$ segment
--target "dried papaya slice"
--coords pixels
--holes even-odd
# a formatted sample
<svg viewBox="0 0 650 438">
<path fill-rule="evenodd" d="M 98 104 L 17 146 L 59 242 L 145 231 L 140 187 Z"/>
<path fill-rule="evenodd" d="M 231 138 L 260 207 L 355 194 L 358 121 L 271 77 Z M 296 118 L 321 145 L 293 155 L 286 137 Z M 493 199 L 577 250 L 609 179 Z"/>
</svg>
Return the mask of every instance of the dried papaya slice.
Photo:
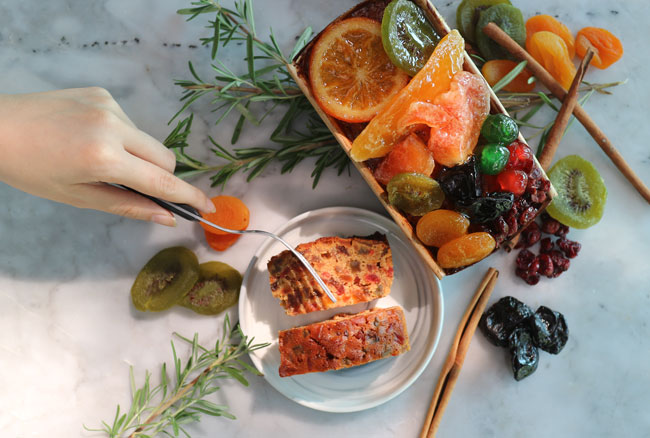
<svg viewBox="0 0 650 438">
<path fill-rule="evenodd" d="M 575 41 L 573 36 L 568 27 L 552 16 L 543 14 L 534 16 L 528 19 L 525 24 L 527 36 L 527 41 L 535 32 L 545 31 L 549 31 L 557 35 L 562 38 L 566 45 L 570 58 L 575 57 Z"/>
<path fill-rule="evenodd" d="M 362 161 L 385 156 L 404 135 L 406 131 L 400 124 L 402 116 L 414 101 L 431 101 L 438 95 L 448 90 L 453 76 L 458 72 L 462 70 L 464 49 L 464 41 L 457 30 L 453 30 L 442 39 L 425 65 L 411 80 L 368 125 L 353 142 L 350 154 L 355 161 Z"/>
<path fill-rule="evenodd" d="M 387 184 L 396 175 L 402 173 L 418 173 L 429 177 L 434 170 L 435 162 L 431 154 L 426 145 L 416 134 L 412 133 L 393 148 L 377 167 L 374 172 L 375 177 L 381 184 Z"/>
<path fill-rule="evenodd" d="M 580 58 L 584 57 L 589 47 L 595 52 L 591 64 L 600 69 L 605 69 L 620 59 L 623 54 L 623 48 L 619 39 L 610 32 L 605 29 L 593 27 L 587 27 L 579 30 L 576 39 L 576 52 Z"/>
</svg>

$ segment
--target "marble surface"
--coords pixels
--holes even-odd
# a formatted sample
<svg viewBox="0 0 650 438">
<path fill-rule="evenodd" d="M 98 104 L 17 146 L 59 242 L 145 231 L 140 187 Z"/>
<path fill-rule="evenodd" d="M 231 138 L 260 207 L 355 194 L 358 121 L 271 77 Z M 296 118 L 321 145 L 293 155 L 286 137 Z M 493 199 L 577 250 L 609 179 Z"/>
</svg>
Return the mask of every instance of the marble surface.
<svg viewBox="0 0 650 438">
<path fill-rule="evenodd" d="M 440 437 L 573 437 L 650 436 L 650 372 L 650 340 L 647 314 L 650 309 L 650 207 L 626 182 L 581 126 L 575 123 L 565 138 L 557 156 L 577 153 L 595 163 L 608 186 L 609 198 L 602 223 L 586 231 L 572 231 L 570 236 L 582 242 L 584 249 L 565 275 L 530 288 L 514 275 L 514 254 L 499 253 L 473 267 L 443 280 L 445 325 L 437 353 L 417 383 L 389 403 L 353 414 L 331 414 L 310 410 L 286 399 L 259 377 L 252 377 L 249 389 L 226 381 L 215 399 L 228 405 L 239 419 L 207 418 L 188 428 L 193 437 L 225 436 L 232 437 L 283 436 L 329 437 L 342 431 L 350 436 L 416 437 L 457 323 L 487 266 L 495 266 L 503 272 L 492 300 L 512 294 L 534 307 L 543 304 L 564 312 L 572 334 L 560 356 L 543 354 L 536 374 L 518 383 L 512 378 L 505 352 L 490 345 L 481 334 L 475 337 L 439 431 Z M 169 344 L 172 332 L 199 336 L 208 345 L 219 336 L 223 318 L 198 317 L 182 309 L 152 315 L 135 312 L 130 303 L 129 290 L 137 271 L 159 249 L 181 243 L 195 250 L 200 260 L 224 260 L 243 272 L 261 240 L 249 236 L 221 255 L 208 250 L 196 225 L 181 221 L 175 230 L 63 205 L 32 197 L 0 183 L 0 403 L 0 430 L 3 437 L 61 437 L 92 436 L 82 428 L 112 420 L 116 405 L 129 405 L 128 369 L 132 364 L 138 379 L 172 357 Z M 179 90 L 171 80 L 188 77 L 187 61 L 191 59 L 202 72 L 208 73 L 208 50 L 194 45 L 205 32 L 201 19 L 187 24 L 174 10 L 190 5 L 188 0 L 65 0 L 38 2 L 0 2 L 0 93 L 15 93 L 94 85 L 107 88 L 138 126 L 162 140 L 169 133 L 168 120 L 178 107 Z M 598 82 L 628 79 L 612 96 L 594 95 L 586 107 L 642 179 L 650 185 L 650 155 L 647 146 L 650 91 L 645 70 L 649 53 L 646 38 L 650 9 L 646 1 L 517 1 L 526 17 L 542 11 L 560 17 L 574 32 L 585 26 L 607 27 L 620 37 L 626 50 L 622 60 L 606 71 L 590 70 L 588 80 Z M 304 163 L 289 175 L 280 175 L 278 166 L 271 166 L 251 184 L 236 176 L 224 192 L 241 198 L 251 207 L 251 228 L 275 229 L 293 216 L 312 209 L 341 205 L 384 211 L 355 171 L 340 176 L 328 171 L 315 191 L 310 188 L 311 163 Z M 286 49 L 307 24 L 319 29 L 354 2 L 256 0 L 256 20 L 261 36 L 272 26 Z M 234 119 L 218 130 L 212 126 L 213 115 L 199 111 L 191 151 L 207 158 L 206 133 L 227 144 Z M 239 53 L 224 51 L 220 58 L 234 69 L 245 69 Z M 442 13 L 453 24 L 457 2 L 437 2 Z M 251 129 L 243 135 L 242 144 L 260 144 L 264 135 Z M 212 194 L 207 177 L 192 182 Z M 539 123 L 549 119 L 549 113 L 537 116 Z"/>
</svg>

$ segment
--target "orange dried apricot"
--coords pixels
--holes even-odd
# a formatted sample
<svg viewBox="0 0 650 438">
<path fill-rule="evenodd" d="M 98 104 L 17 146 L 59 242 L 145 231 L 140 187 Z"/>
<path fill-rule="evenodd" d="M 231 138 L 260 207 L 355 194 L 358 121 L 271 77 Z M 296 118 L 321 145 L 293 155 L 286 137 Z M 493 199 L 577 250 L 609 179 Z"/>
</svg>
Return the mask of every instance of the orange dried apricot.
<svg viewBox="0 0 650 438">
<path fill-rule="evenodd" d="M 526 42 L 526 49 L 534 59 L 538 61 L 560 84 L 566 90 L 568 90 L 576 73 L 576 69 L 569 56 L 567 47 L 563 39 L 554 33 L 547 31 L 541 31 L 533 34 Z"/>
<path fill-rule="evenodd" d="M 496 84 L 514 68 L 518 65 L 516 62 L 508 60 L 492 60 L 485 63 L 481 70 L 482 73 L 489 85 L 493 87 Z M 534 82 L 529 84 L 527 80 L 532 76 L 528 71 L 524 69 L 510 82 L 502 89 L 509 92 L 529 92 L 533 90 L 535 86 Z"/>
<path fill-rule="evenodd" d="M 459 237 L 446 243 L 438 249 L 437 260 L 438 265 L 443 268 L 458 268 L 470 265 L 479 261 L 486 257 L 494 250 L 496 243 L 493 237 L 488 232 L 476 232 Z"/>
<path fill-rule="evenodd" d="M 215 206 L 216 210 L 214 213 L 201 214 L 204 219 L 222 227 L 235 230 L 242 230 L 246 229 L 249 223 L 250 213 L 246 205 L 240 199 L 230 196 L 223 195 L 210 198 Z M 226 235 L 231 236 L 231 234 L 222 231 L 203 223 L 200 224 L 207 233 L 219 235 Z"/>
<path fill-rule="evenodd" d="M 434 169 L 435 163 L 433 158 L 425 143 L 415 134 L 411 134 L 395 146 L 385 158 L 381 162 L 375 170 L 374 175 L 379 182 L 385 185 L 396 175 L 402 173 L 415 173 L 430 176 Z"/>
<path fill-rule="evenodd" d="M 537 15 L 528 19 L 525 24 L 527 36 L 527 41 L 535 32 L 545 31 L 549 31 L 561 37 L 566 44 L 569 55 L 571 59 L 575 56 L 575 41 L 573 36 L 568 27 L 550 15 Z"/>
<path fill-rule="evenodd" d="M 425 124 L 432 128 L 428 146 L 436 162 L 448 167 L 463 163 L 472 152 L 477 143 L 481 127 L 489 112 L 490 104 L 489 88 L 481 77 L 468 72 L 462 71 L 454 75 L 448 91 L 437 96 L 432 103 L 417 101 L 411 104 L 399 125 L 408 126 L 415 124 Z"/>
<path fill-rule="evenodd" d="M 416 232 L 417 236 L 425 245 L 429 246 L 440 247 L 448 242 L 466 234 L 470 223 L 469 219 L 460 213 L 450 210 L 441 209 L 432 211 L 421 217 L 416 226 Z"/>
<path fill-rule="evenodd" d="M 453 76 L 462 69 L 464 58 L 464 41 L 457 30 L 453 30 L 438 43 L 426 64 L 410 81 L 368 125 L 354 141 L 350 153 L 351 158 L 356 161 L 364 161 L 371 158 L 384 157 L 404 135 L 405 129 L 399 122 L 411 103 L 415 101 L 431 101 L 438 95 L 448 90 Z"/>
<path fill-rule="evenodd" d="M 367 121 L 373 118 L 408 81 L 408 75 L 392 64 L 383 48 L 380 23 L 365 17 L 354 17 L 334 23 L 325 30 L 314 45 L 311 55 L 309 71 L 312 91 L 319 105 L 327 114 L 338 119 L 354 123 Z"/>
<path fill-rule="evenodd" d="M 601 69 L 605 69 L 620 59 L 623 54 L 623 48 L 619 39 L 611 33 L 605 29 L 593 27 L 587 27 L 579 30 L 576 39 L 576 52 L 580 58 L 584 57 L 589 47 L 595 52 L 591 64 Z"/>
</svg>

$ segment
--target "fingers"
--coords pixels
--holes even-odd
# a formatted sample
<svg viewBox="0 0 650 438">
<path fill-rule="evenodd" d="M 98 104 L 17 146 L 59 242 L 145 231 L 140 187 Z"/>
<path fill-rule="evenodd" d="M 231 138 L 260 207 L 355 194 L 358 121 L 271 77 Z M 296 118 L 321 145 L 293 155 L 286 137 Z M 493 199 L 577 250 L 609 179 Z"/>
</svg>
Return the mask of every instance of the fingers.
<svg viewBox="0 0 650 438">
<path fill-rule="evenodd" d="M 144 193 L 169 201 L 188 204 L 203 212 L 214 212 L 214 205 L 203 192 L 156 165 L 125 152 L 109 176 L 110 180 L 105 181 L 122 184 Z"/>
<path fill-rule="evenodd" d="M 147 199 L 135 193 L 101 184 L 79 184 L 74 186 L 73 193 L 77 199 L 84 201 L 70 202 L 84 208 L 94 209 L 134 219 L 149 221 L 168 226 L 176 226 L 176 220 L 173 214 Z"/>
<path fill-rule="evenodd" d="M 123 145 L 126 151 L 137 157 L 154 164 L 164 169 L 169 173 L 173 173 L 176 165 L 176 159 L 175 154 L 161 143 L 146 133 L 134 127 L 132 128 L 126 128 L 124 134 Z"/>
</svg>

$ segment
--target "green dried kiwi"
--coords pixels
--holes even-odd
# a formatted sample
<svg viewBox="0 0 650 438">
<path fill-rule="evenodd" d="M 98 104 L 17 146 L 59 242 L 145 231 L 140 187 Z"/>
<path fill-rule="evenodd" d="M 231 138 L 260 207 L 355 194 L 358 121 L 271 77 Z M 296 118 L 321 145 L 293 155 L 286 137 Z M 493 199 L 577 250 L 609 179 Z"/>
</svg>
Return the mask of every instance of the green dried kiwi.
<svg viewBox="0 0 650 438">
<path fill-rule="evenodd" d="M 199 264 L 199 278 L 197 282 L 185 296 L 179 304 L 194 311 L 194 312 L 205 315 L 215 315 L 237 303 L 242 282 L 242 277 L 239 272 L 227 264 L 221 262 L 214 261 Z"/>
<path fill-rule="evenodd" d="M 415 173 L 400 173 L 392 178 L 387 185 L 388 198 L 391 205 L 408 214 L 414 216 L 421 216 L 429 212 L 440 208 L 445 198 L 445 196 L 438 182 L 427 176 Z"/>
<path fill-rule="evenodd" d="M 607 196 L 607 190 L 602 178 L 594 166 L 588 161 L 576 155 L 569 155 L 558 161 L 551 169 L 548 174 L 550 181 L 559 194 L 553 200 L 547 208 L 547 213 L 560 222 L 570 227 L 581 229 L 587 228 L 599 222 L 603 214 Z"/>
<path fill-rule="evenodd" d="M 499 4 L 511 4 L 510 0 L 463 0 L 459 5 L 456 12 L 457 27 L 465 39 L 466 40 L 471 43 L 475 42 L 475 30 L 480 12 L 492 6 Z"/>
<path fill-rule="evenodd" d="M 477 45 L 480 52 L 483 57 L 488 60 L 499 59 L 514 59 L 510 53 L 489 37 L 482 30 L 488 23 L 493 22 L 518 43 L 522 48 L 525 44 L 526 36 L 526 30 L 522 13 L 519 9 L 511 5 L 505 4 L 500 4 L 491 7 L 481 12 L 479 18 L 475 31 Z"/>
<path fill-rule="evenodd" d="M 190 250 L 184 247 L 171 247 L 161 251 L 148 261 L 137 276 L 131 289 L 131 298 L 136 309 L 142 311 L 161 311 L 169 308 L 176 304 L 188 293 L 199 277 L 199 265 L 196 255 Z"/>
</svg>

